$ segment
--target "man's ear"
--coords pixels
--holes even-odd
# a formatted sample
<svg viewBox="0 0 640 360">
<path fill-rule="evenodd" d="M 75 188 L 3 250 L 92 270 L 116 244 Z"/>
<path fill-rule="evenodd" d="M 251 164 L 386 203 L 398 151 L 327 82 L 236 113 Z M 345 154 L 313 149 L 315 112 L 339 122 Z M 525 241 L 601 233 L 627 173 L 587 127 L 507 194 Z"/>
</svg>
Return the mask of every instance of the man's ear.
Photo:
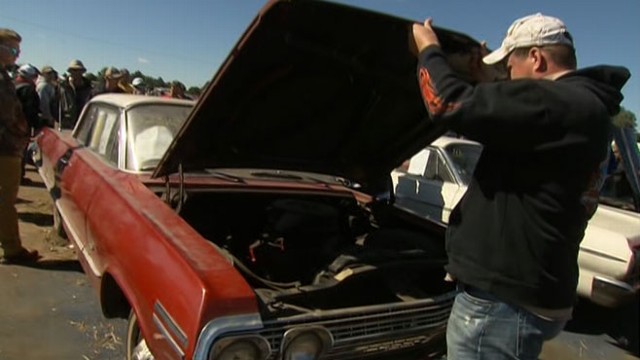
<svg viewBox="0 0 640 360">
<path fill-rule="evenodd" d="M 529 51 L 528 57 L 528 61 L 532 61 L 532 68 L 535 73 L 546 72 L 548 67 L 547 60 L 541 49 L 538 47 L 532 47 Z"/>
</svg>

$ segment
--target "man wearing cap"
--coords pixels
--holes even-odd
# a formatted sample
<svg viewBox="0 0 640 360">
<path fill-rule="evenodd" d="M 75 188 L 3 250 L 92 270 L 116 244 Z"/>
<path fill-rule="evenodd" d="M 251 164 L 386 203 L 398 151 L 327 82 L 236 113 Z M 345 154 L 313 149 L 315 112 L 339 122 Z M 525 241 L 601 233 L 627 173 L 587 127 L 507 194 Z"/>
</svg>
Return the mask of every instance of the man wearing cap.
<svg viewBox="0 0 640 360">
<path fill-rule="evenodd" d="M 483 151 L 466 194 L 452 213 L 446 239 L 448 277 L 457 280 L 460 291 L 456 297 L 447 328 L 448 359 L 537 359 L 544 341 L 557 335 L 570 317 L 575 299 L 578 274 L 577 254 L 588 220 L 596 209 L 602 177 L 599 170 L 607 155 L 610 129 L 610 116 L 618 112 L 622 97 L 620 90 L 630 76 L 628 70 L 622 67 L 600 66 L 577 70 L 573 40 L 562 21 L 553 17 L 536 14 L 516 20 L 509 29 L 501 47 L 483 58 L 485 64 L 504 63 L 511 80 L 471 85 L 458 78 L 449 66 L 429 20 L 413 26 L 414 41 L 419 53 L 418 78 L 425 105 L 433 120 L 466 137 L 483 143 Z"/>
<path fill-rule="evenodd" d="M 40 103 L 39 96 L 36 90 L 36 86 L 35 82 L 40 73 L 36 67 L 30 64 L 24 64 L 18 68 L 17 74 L 15 80 L 16 94 L 21 103 L 22 111 L 27 121 L 29 128 L 29 135 L 32 136 L 41 130 L 42 125 L 43 127 L 43 122 L 40 116 Z M 26 164 L 29 160 L 29 151 L 25 146 L 21 175 L 21 184 L 25 185 L 31 183 L 30 179 L 26 177 Z"/>
<path fill-rule="evenodd" d="M 120 72 L 122 75 L 119 80 L 118 85 L 122 91 L 124 93 L 133 94 L 135 91 L 135 89 L 131 82 L 131 76 L 129 70 L 126 68 L 122 68 L 121 67 Z"/>
<path fill-rule="evenodd" d="M 182 82 L 176 80 L 176 81 L 171 82 L 170 87 L 169 93 L 168 97 L 172 98 L 183 99 L 188 99 L 188 98 L 185 94 L 185 85 L 181 83 Z"/>
<path fill-rule="evenodd" d="M 41 72 L 41 76 L 37 79 L 36 88 L 40 101 L 40 111 L 43 122 L 48 126 L 53 127 L 58 120 L 57 117 L 58 102 L 57 79 L 58 73 L 50 66 L 47 65 L 42 67 Z"/>
<path fill-rule="evenodd" d="M 123 76 L 122 72 L 118 69 L 114 67 L 108 67 L 105 71 L 104 76 L 104 80 L 101 84 L 97 86 L 94 92 L 94 96 L 99 94 L 112 93 L 126 93 L 126 91 L 120 86 L 120 82 Z"/>
<path fill-rule="evenodd" d="M 28 250 L 22 246 L 19 231 L 17 211 L 15 207 L 20 183 L 23 152 L 29 140 L 28 126 L 21 108 L 20 103 L 15 93 L 15 87 L 5 69 L 10 66 L 14 65 L 16 60 L 20 53 L 21 35 L 10 29 L 0 28 L 0 165 L 0 244 L 3 250 L 3 255 L 0 259 L 0 263 L 26 263 L 36 261 L 39 257 L 38 252 Z"/>
<path fill-rule="evenodd" d="M 40 71 L 34 66 L 30 64 L 24 64 L 18 68 L 17 75 L 15 79 L 16 93 L 21 103 L 23 112 L 30 128 L 30 134 L 32 135 L 39 131 L 42 125 L 42 122 L 40 116 L 40 100 L 36 88 L 36 80 L 40 73 Z"/>
<path fill-rule="evenodd" d="M 60 128 L 65 129 L 73 129 L 82 110 L 91 97 L 92 93 L 92 89 L 91 82 L 82 75 L 87 71 L 82 62 L 76 59 L 71 61 L 67 69 L 69 77 L 60 83 L 60 108 L 59 112 L 60 124 Z"/>
<path fill-rule="evenodd" d="M 145 95 L 146 93 L 145 85 L 144 83 L 144 79 L 140 77 L 137 77 L 133 79 L 132 84 L 134 91 L 133 93 L 139 95 Z"/>
</svg>

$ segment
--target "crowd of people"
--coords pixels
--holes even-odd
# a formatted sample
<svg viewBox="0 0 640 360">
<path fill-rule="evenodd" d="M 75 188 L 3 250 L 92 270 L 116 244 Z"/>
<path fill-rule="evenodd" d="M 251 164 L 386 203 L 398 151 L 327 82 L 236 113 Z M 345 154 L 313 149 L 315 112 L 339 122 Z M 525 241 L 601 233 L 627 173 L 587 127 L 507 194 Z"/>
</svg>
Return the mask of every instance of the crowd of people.
<svg viewBox="0 0 640 360">
<path fill-rule="evenodd" d="M 168 91 L 160 91 L 148 87 L 142 77 L 131 78 L 129 71 L 123 68 L 108 67 L 100 80 L 93 82 L 85 76 L 87 70 L 82 61 L 77 59 L 71 60 L 65 72 L 62 76 L 52 66 L 46 65 L 40 69 L 29 63 L 17 65 L 22 37 L 12 29 L 0 28 L 0 200 L 0 240 L 4 253 L 0 259 L 0 263 L 21 263 L 34 261 L 39 258 L 37 251 L 27 249 L 22 246 L 18 231 L 18 220 L 15 206 L 19 185 L 30 182 L 25 176 L 25 165 L 27 161 L 27 146 L 31 137 L 37 133 L 44 127 L 55 127 L 59 129 L 73 129 L 85 105 L 93 96 L 109 93 L 133 94 L 188 99 L 184 85 L 178 81 L 172 82 Z"/>
<path fill-rule="evenodd" d="M 75 59 L 70 61 L 65 73 L 62 77 L 53 67 L 46 65 L 39 69 L 31 64 L 15 65 L 7 73 L 14 81 L 17 94 L 20 100 L 32 132 L 36 132 L 43 126 L 55 126 L 65 129 L 72 129 L 84 106 L 90 98 L 99 94 L 112 93 L 119 93 L 161 96 L 174 98 L 187 99 L 185 86 L 179 81 L 172 81 L 168 90 L 164 91 L 148 87 L 142 77 L 131 78 L 130 72 L 125 68 L 107 67 L 102 78 L 95 82 L 90 81 L 85 75 L 87 70 L 81 60 Z"/>
</svg>

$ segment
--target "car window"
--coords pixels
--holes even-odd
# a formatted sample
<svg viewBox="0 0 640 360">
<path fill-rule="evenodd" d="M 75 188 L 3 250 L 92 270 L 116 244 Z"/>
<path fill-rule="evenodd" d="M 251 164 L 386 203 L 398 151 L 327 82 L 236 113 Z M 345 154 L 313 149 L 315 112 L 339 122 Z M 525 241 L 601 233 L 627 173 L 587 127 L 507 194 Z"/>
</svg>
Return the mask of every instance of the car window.
<svg viewBox="0 0 640 360">
<path fill-rule="evenodd" d="M 154 169 L 161 159 L 166 151 L 191 110 L 192 106 L 179 105 L 175 104 L 146 104 L 130 109 L 127 113 L 128 135 L 126 168 L 135 171 L 150 171 Z"/>
<path fill-rule="evenodd" d="M 117 136 L 117 126 L 116 126 L 119 113 L 111 109 L 105 108 L 102 112 L 98 117 L 99 120 L 96 129 L 101 129 L 94 134 L 97 140 L 97 143 L 95 147 L 100 155 L 107 155 L 107 150 L 110 144 L 113 144 Z"/>
<path fill-rule="evenodd" d="M 481 153 L 482 151 L 482 146 L 478 144 L 451 144 L 445 147 L 445 150 L 454 165 L 454 169 L 464 184 L 469 184 Z"/>
<path fill-rule="evenodd" d="M 424 175 L 428 160 L 430 155 L 433 151 L 429 149 L 423 149 L 411 158 L 408 166 L 407 173 L 414 175 Z"/>
<path fill-rule="evenodd" d="M 96 122 L 98 116 L 99 106 L 96 104 L 91 104 L 88 110 L 84 114 L 83 118 L 79 122 L 78 127 L 75 132 L 75 137 L 78 141 L 80 143 L 84 145 L 88 145 L 91 133 Z"/>
<path fill-rule="evenodd" d="M 118 108 L 102 105 L 104 104 L 92 104 L 81 121 L 75 134 L 76 139 L 82 144 L 92 149 L 112 162 L 117 163 L 117 152 L 114 157 L 114 147 L 117 148 L 118 140 L 118 126 L 119 112 Z"/>
<path fill-rule="evenodd" d="M 430 180 L 441 182 L 454 182 L 454 178 L 446 166 L 446 162 L 442 155 L 436 151 L 431 151 L 428 162 L 427 162 L 424 174 L 424 178 Z"/>
</svg>

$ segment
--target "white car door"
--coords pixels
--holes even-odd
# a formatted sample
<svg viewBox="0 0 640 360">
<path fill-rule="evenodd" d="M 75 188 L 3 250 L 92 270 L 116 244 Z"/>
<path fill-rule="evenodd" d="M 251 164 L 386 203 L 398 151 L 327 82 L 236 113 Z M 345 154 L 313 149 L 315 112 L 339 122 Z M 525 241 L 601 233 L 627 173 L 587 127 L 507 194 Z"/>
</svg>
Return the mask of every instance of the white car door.
<svg viewBox="0 0 640 360">
<path fill-rule="evenodd" d="M 395 170 L 392 174 L 396 198 L 396 204 L 400 207 L 407 209 L 419 215 L 424 216 L 440 222 L 447 222 L 451 211 L 464 191 L 456 181 L 450 168 L 441 151 L 431 146 L 414 155 L 406 168 Z"/>
</svg>

